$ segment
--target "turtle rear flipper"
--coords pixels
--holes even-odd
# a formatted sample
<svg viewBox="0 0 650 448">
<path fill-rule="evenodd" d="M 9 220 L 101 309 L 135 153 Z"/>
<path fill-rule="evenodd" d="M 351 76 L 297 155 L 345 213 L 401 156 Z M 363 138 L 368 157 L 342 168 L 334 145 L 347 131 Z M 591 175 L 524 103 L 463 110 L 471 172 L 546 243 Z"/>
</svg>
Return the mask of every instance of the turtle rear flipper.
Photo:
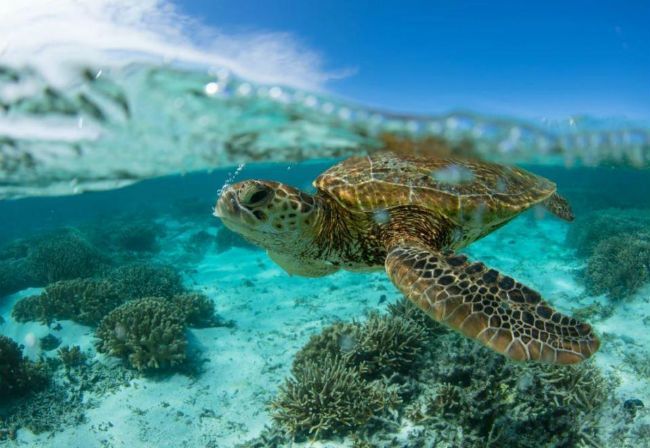
<svg viewBox="0 0 650 448">
<path fill-rule="evenodd" d="M 434 319 L 480 342 L 486 346 L 517 361 L 533 360 L 559 364 L 570 364 L 577 363 L 589 357 L 598 350 L 600 342 L 588 324 L 579 322 L 552 309 L 539 294 L 518 282 L 480 263 L 469 263 L 463 255 L 445 255 L 416 246 L 402 245 L 390 250 L 385 265 L 387 273 L 395 285 L 412 301 Z"/>
<path fill-rule="evenodd" d="M 549 211 L 559 218 L 570 222 L 574 220 L 574 215 L 570 203 L 565 198 L 561 196 L 557 193 L 554 193 L 546 199 L 543 203 L 544 207 Z"/>
</svg>

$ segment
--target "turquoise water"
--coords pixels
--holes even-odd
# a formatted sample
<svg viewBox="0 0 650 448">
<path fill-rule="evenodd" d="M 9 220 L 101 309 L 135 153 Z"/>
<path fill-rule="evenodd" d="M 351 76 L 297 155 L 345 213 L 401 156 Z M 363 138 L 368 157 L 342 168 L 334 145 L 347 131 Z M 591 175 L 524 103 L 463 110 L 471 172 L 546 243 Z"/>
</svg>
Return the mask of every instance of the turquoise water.
<svg viewBox="0 0 650 448">
<path fill-rule="evenodd" d="M 391 309 L 402 297 L 383 273 L 357 274 L 343 272 L 317 279 L 290 277 L 262 252 L 228 231 L 210 213 L 223 183 L 252 178 L 272 178 L 307 189 L 311 179 L 334 162 L 250 165 L 238 170 L 218 170 L 149 180 L 121 189 L 63 197 L 31 198 L 0 202 L 3 282 L 1 334 L 21 344 L 25 365 L 8 376 L 27 375 L 26 385 L 3 389 L 1 443 L 28 446 L 303 446 L 481 446 L 505 443 L 521 446 L 640 446 L 648 440 L 648 414 L 642 404 L 649 403 L 647 333 L 650 316 L 646 225 L 650 221 L 649 178 L 643 170 L 618 168 L 573 168 L 527 165 L 526 169 L 554 180 L 574 206 L 576 222 L 568 224 L 533 210 L 468 248 L 467 254 L 535 288 L 560 311 L 587 319 L 602 338 L 602 348 L 592 359 L 576 368 L 515 364 L 465 339 Z M 289 434 L 277 406 L 292 374 L 292 364 L 307 342 L 335 324 L 349 332 L 371 330 L 380 318 L 423 328 L 416 354 L 404 365 L 391 363 L 370 381 L 391 402 L 358 419 L 363 424 L 325 426 L 327 430 Z M 143 295 L 165 296 L 159 301 L 172 303 L 181 291 L 197 293 L 211 304 L 185 323 L 176 336 L 185 340 L 179 362 L 162 361 L 159 367 L 138 364 L 132 357 L 102 352 L 98 337 L 108 309 Z M 62 354 L 76 345 L 83 357 L 66 365 Z M 99 281 L 112 282 L 122 296 L 115 298 L 97 286 Z M 42 247 L 60 251 L 50 262 L 34 256 Z M 633 254 L 612 252 L 612 244 L 624 244 Z M 82 267 L 66 255 L 72 252 L 82 254 Z M 49 308 L 28 297 L 50 297 Z M 90 277 L 82 288 L 74 284 Z"/>
<path fill-rule="evenodd" d="M 309 90 L 251 81 L 229 69 L 142 61 L 113 65 L 88 62 L 71 66 L 56 83 L 47 71 L 0 62 L 0 445 L 51 447 L 235 447 L 315 446 L 330 447 L 638 447 L 650 445 L 650 226 L 650 133 L 642 123 L 582 116 L 554 122 L 490 116 L 465 111 L 424 117 L 373 109 Z M 382 270 L 366 274 L 341 272 L 320 278 L 291 277 L 261 250 L 225 228 L 212 211 L 224 186 L 247 179 L 275 179 L 314 194 L 311 182 L 321 172 L 349 156 L 375 154 L 389 146 L 396 151 L 457 154 L 518 166 L 554 181 L 575 210 L 576 222 L 566 223 L 535 207 L 463 251 L 474 261 L 480 261 L 538 291 L 556 309 L 592 325 L 602 344 L 598 353 L 576 367 L 513 362 L 437 324 L 407 302 Z"/>
</svg>

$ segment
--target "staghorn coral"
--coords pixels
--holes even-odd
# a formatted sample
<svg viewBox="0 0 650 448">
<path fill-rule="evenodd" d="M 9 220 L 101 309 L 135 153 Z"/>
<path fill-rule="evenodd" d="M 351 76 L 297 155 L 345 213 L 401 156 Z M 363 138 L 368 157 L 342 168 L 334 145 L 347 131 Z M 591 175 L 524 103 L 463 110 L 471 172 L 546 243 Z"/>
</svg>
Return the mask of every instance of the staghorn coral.
<svg viewBox="0 0 650 448">
<path fill-rule="evenodd" d="M 304 366 L 318 361 L 326 357 L 333 358 L 339 358 L 351 348 L 356 342 L 359 329 L 359 324 L 338 322 L 326 327 L 318 334 L 312 335 L 307 343 L 299 350 L 295 356 L 292 367 L 294 371 L 299 370 Z"/>
<path fill-rule="evenodd" d="M 634 235 L 627 235 L 613 236 L 603 240 L 595 247 L 591 256 L 589 257 L 584 277 L 588 293 L 596 295 L 605 293 L 614 299 L 619 300 L 631 295 L 650 280 L 650 233 L 641 233 Z"/>
<path fill-rule="evenodd" d="M 49 375 L 44 365 L 40 364 L 34 363 L 23 357 L 21 347 L 13 340 L 7 337 L 0 335 L 0 401 L 4 402 L 7 398 L 22 396 L 45 387 L 49 380 Z"/>
<path fill-rule="evenodd" d="M 381 316 L 373 313 L 366 322 L 359 329 L 354 339 L 343 355 L 348 362 L 359 366 L 366 377 L 374 379 L 383 376 L 389 376 L 395 373 L 408 374 L 416 362 L 427 341 L 427 333 L 426 328 L 415 324 L 405 318 L 390 316 Z"/>
<path fill-rule="evenodd" d="M 98 351 L 122 358 L 132 367 L 140 371 L 172 367 L 185 362 L 187 341 L 184 317 L 175 305 L 162 298 L 144 298 L 128 302 L 115 309 L 102 319 L 96 331 Z"/>
<path fill-rule="evenodd" d="M 311 337 L 308 343 L 299 351 L 294 360 L 294 368 L 299 370 L 305 362 L 319 359 L 325 356 L 341 357 L 350 366 L 356 366 L 365 378 L 374 379 L 384 376 L 390 376 L 395 373 L 408 374 L 427 342 L 427 329 L 400 316 L 381 316 L 377 314 L 372 314 L 364 324 L 354 323 L 337 323 L 325 329 L 319 334 Z"/>
<path fill-rule="evenodd" d="M 109 272 L 107 278 L 115 284 L 122 296 L 126 299 L 133 299 L 145 297 L 161 297 L 170 298 L 177 294 L 183 293 L 184 289 L 181 276 L 173 267 L 167 265 L 142 263 L 134 263 L 119 267 Z"/>
<path fill-rule="evenodd" d="M 390 363 L 380 370 L 382 380 L 373 379 L 366 359 L 353 356 L 360 344 L 361 333 L 366 326 L 356 323 L 339 322 L 324 329 L 321 334 L 313 336 L 296 356 L 292 370 L 294 378 L 287 381 L 274 402 L 276 414 L 278 406 L 285 412 L 274 419 L 277 427 L 290 430 L 293 434 L 309 434 L 314 438 L 324 438 L 336 432 L 319 432 L 321 405 L 301 398 L 306 392 L 303 384 L 312 384 L 317 371 L 322 379 L 335 359 L 339 368 L 355 374 L 355 381 L 366 385 L 391 384 L 391 389 L 383 393 L 402 399 L 401 404 L 386 398 L 394 407 L 391 412 L 393 419 L 375 416 L 372 427 L 363 422 L 353 427 L 342 426 L 352 439 L 368 446 L 395 446 L 396 437 L 406 436 L 408 446 L 429 446 L 434 439 L 441 446 L 461 446 L 469 448 L 505 446 L 527 448 L 559 446 L 601 446 L 597 422 L 604 404 L 611 400 L 612 380 L 605 378 L 591 361 L 574 366 L 559 366 L 529 363 L 515 363 L 455 333 L 433 325 L 407 303 L 401 302 L 389 307 L 392 316 L 380 318 L 398 321 L 396 327 L 403 330 L 404 323 L 422 329 L 430 327 L 425 333 L 425 342 L 416 353 L 415 362 Z M 386 327 L 377 317 L 375 321 L 367 329 Z M 408 365 L 406 378 L 398 374 L 404 365 Z M 395 343 L 378 338 L 383 344 L 390 345 Z M 313 393 L 318 397 L 330 399 L 328 395 Z M 287 392 L 290 383 L 292 394 L 289 400 Z M 404 428 L 411 428 L 405 435 Z"/>
<path fill-rule="evenodd" d="M 359 370 L 351 367 L 341 358 L 326 357 L 317 362 L 309 361 L 293 371 L 293 375 L 281 386 L 279 394 L 271 404 L 272 414 L 274 421 L 295 436 L 308 435 L 316 438 L 345 433 L 364 425 L 374 416 L 380 415 L 400 402 L 396 392 L 380 381 L 370 382 L 362 380 Z"/>
<path fill-rule="evenodd" d="M 608 397 L 609 383 L 591 361 L 574 366 L 559 366 L 540 364 L 519 364 L 508 361 L 484 348 L 471 346 L 471 342 L 453 333 L 438 338 L 427 354 L 427 366 L 420 371 L 418 380 L 423 386 L 421 395 L 405 409 L 405 413 L 410 419 L 426 428 L 425 432 L 435 430 L 443 440 L 456 446 L 478 447 L 489 446 L 533 447 L 546 446 L 575 446 L 581 443 L 597 443 L 598 437 L 595 421 L 600 408 Z"/>
<path fill-rule="evenodd" d="M 22 299 L 15 304 L 12 313 L 15 319 L 22 322 L 33 320 L 48 323 L 56 319 L 68 319 L 87 325 L 96 325 L 109 312 L 124 302 L 124 295 L 109 281 L 102 279 L 77 279 L 58 282 L 48 285 L 40 295 L 32 296 Z"/>
</svg>

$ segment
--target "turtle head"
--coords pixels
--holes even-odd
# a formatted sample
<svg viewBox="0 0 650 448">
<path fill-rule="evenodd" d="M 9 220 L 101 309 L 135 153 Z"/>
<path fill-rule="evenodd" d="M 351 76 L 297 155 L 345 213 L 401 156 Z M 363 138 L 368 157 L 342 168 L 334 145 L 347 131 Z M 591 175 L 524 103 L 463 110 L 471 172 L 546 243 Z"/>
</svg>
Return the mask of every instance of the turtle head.
<svg viewBox="0 0 650 448">
<path fill-rule="evenodd" d="M 225 226 L 257 245 L 267 249 L 289 251 L 302 241 L 309 242 L 313 237 L 313 231 L 316 218 L 317 208 L 313 197 L 293 187 L 276 182 L 259 180 L 247 180 L 227 186 L 222 191 L 214 210 L 214 215 L 221 218 Z"/>
</svg>

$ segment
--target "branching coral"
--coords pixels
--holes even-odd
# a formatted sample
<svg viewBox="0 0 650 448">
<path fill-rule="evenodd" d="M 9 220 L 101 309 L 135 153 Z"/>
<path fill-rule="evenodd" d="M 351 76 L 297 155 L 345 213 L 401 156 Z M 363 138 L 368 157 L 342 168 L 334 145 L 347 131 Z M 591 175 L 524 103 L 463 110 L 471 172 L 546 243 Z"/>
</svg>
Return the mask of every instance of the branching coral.
<svg viewBox="0 0 650 448">
<path fill-rule="evenodd" d="M 587 265 L 585 273 L 585 280 L 588 292 L 592 294 L 598 294 L 607 293 L 612 299 L 621 299 L 631 295 L 650 280 L 650 233 L 641 232 L 635 235 L 628 235 L 614 236 L 603 240 L 595 247 Z"/>
<path fill-rule="evenodd" d="M 186 358 L 186 347 L 187 343 L 184 317 L 175 305 L 166 300 L 159 298 L 144 298 L 128 302 L 109 313 L 100 323 L 96 331 L 98 351 L 125 359 L 129 365 L 139 370 L 160 369 L 182 364 Z"/>
<path fill-rule="evenodd" d="M 610 237 L 626 235 L 633 236 L 650 228 L 650 210 L 618 209 L 606 209 L 596 211 L 579 217 L 569 228 L 567 235 L 567 243 L 576 248 L 578 255 L 585 257 L 589 256 L 600 242 Z"/>
<path fill-rule="evenodd" d="M 427 329 L 402 317 L 382 316 L 373 313 L 364 324 L 354 323 L 338 323 L 324 329 L 321 334 L 313 336 L 305 346 L 296 356 L 293 367 L 299 369 L 307 361 L 320 359 L 325 355 L 342 358 L 348 365 L 358 368 L 365 378 L 375 379 L 384 376 L 389 376 L 394 373 L 408 373 L 426 344 L 427 340 Z"/>
<path fill-rule="evenodd" d="M 428 365 L 420 371 L 419 381 L 424 385 L 423 392 L 406 410 L 406 414 L 413 420 L 428 427 L 458 428 L 443 437 L 451 437 L 461 431 L 463 435 L 462 440 L 453 440 L 456 444 L 469 447 L 498 446 L 528 447 L 549 446 L 571 446 L 596 440 L 594 420 L 608 393 L 609 384 L 592 363 L 583 363 L 573 367 L 536 364 L 515 364 L 484 348 L 476 347 L 470 341 L 451 333 L 438 339 L 427 355 Z"/>
<path fill-rule="evenodd" d="M 151 218 L 140 213 L 136 214 L 127 214 L 119 216 L 108 216 L 82 227 L 83 231 L 93 243 L 105 250 L 118 253 L 125 251 L 128 258 L 128 252 L 138 253 L 154 252 L 159 249 L 158 240 L 164 233 L 164 227 Z"/>
<path fill-rule="evenodd" d="M 228 323 L 215 314 L 214 302 L 204 294 L 193 292 L 174 295 L 170 301 L 177 306 L 187 325 L 191 327 L 201 328 L 230 325 Z"/>
<path fill-rule="evenodd" d="M 16 342 L 7 337 L 0 335 L 0 398 L 2 402 L 6 399 L 23 395 L 42 388 L 47 384 L 49 376 L 43 365 L 33 363 L 23 357 L 21 348 Z"/>
<path fill-rule="evenodd" d="M 25 263 L 21 260 L 0 260 L 0 298 L 4 296 L 9 295 L 28 287 L 33 283 L 26 269 Z"/>
<path fill-rule="evenodd" d="M 388 310 L 391 316 L 403 318 L 417 325 L 427 329 L 428 333 L 427 334 L 429 338 L 437 335 L 446 333 L 450 331 L 449 329 L 429 316 L 412 302 L 408 299 L 402 298 L 396 302 L 388 305 Z"/>
<path fill-rule="evenodd" d="M 409 373 L 426 344 L 427 340 L 426 328 L 414 324 L 405 318 L 372 314 L 366 323 L 359 328 L 354 340 L 350 341 L 343 356 L 348 362 L 359 366 L 367 378 L 377 378 L 381 376 L 389 376 L 394 373 Z"/>
<path fill-rule="evenodd" d="M 12 314 L 17 321 L 25 321 L 34 320 L 48 323 L 56 319 L 69 319 L 87 325 L 95 325 L 109 312 L 124 302 L 124 296 L 110 281 L 99 279 L 78 279 L 58 282 L 51 284 L 45 288 L 44 292 L 37 296 L 33 296 L 22 299 L 15 304 Z"/>
<path fill-rule="evenodd" d="M 56 232 L 37 239 L 26 260 L 31 275 L 38 284 L 42 285 L 61 280 L 89 277 L 99 272 L 101 268 L 105 266 L 106 261 L 99 251 L 94 247 L 79 233 L 73 230 L 65 230 Z"/>
<path fill-rule="evenodd" d="M 383 317 L 372 315 L 366 324 L 341 322 L 325 328 L 321 334 L 313 336 L 295 357 L 292 377 L 282 388 L 273 405 L 275 424 L 289 430 L 295 435 L 303 433 L 322 438 L 337 431 L 324 432 L 318 428 L 342 428 L 374 446 L 390 446 L 395 437 L 389 418 L 372 419 L 385 425 L 379 429 L 360 423 L 355 426 L 341 425 L 332 418 L 321 421 L 321 415 L 330 416 L 337 414 L 315 398 L 338 402 L 322 391 L 323 384 L 316 381 L 331 378 L 335 368 L 351 374 L 356 385 L 372 386 L 390 384 L 393 389 L 383 391 L 385 401 L 391 392 L 404 401 L 393 410 L 408 421 L 408 426 L 419 428 L 409 436 L 409 446 L 426 446 L 434 439 L 444 446 L 461 446 L 470 448 L 505 446 L 530 448 L 544 446 L 598 446 L 597 421 L 601 407 L 608 400 L 611 384 L 592 363 L 587 362 L 574 366 L 561 366 L 515 363 L 457 334 L 430 323 L 426 315 L 417 312 L 405 301 L 389 307 L 391 315 Z M 413 341 L 405 345 L 399 341 Z M 327 382 L 329 387 L 337 381 Z"/>
<path fill-rule="evenodd" d="M 172 266 L 142 263 L 135 263 L 119 267 L 109 273 L 108 279 L 114 283 L 122 295 L 126 299 L 132 299 L 146 297 L 163 297 L 170 298 L 177 294 L 184 292 L 181 276 Z"/>
<path fill-rule="evenodd" d="M 308 361 L 295 371 L 281 388 L 278 396 L 271 404 L 274 420 L 295 435 L 307 434 L 317 438 L 335 434 L 344 433 L 361 426 L 368 422 L 373 416 L 381 414 L 399 403 L 399 399 L 396 393 L 381 382 L 368 382 L 363 380 L 358 370 L 349 366 L 343 359 L 326 357 L 318 362 Z"/>
<path fill-rule="evenodd" d="M 152 222 L 130 222 L 120 226 L 116 230 L 113 234 L 113 241 L 118 248 L 123 250 L 139 252 L 152 252 L 158 249 L 157 239 L 162 232 L 161 227 Z"/>
<path fill-rule="evenodd" d="M 65 346 L 60 348 L 57 352 L 61 361 L 66 368 L 78 367 L 85 364 L 87 357 L 81 350 L 79 346 L 75 345 L 76 346 Z"/>
</svg>

